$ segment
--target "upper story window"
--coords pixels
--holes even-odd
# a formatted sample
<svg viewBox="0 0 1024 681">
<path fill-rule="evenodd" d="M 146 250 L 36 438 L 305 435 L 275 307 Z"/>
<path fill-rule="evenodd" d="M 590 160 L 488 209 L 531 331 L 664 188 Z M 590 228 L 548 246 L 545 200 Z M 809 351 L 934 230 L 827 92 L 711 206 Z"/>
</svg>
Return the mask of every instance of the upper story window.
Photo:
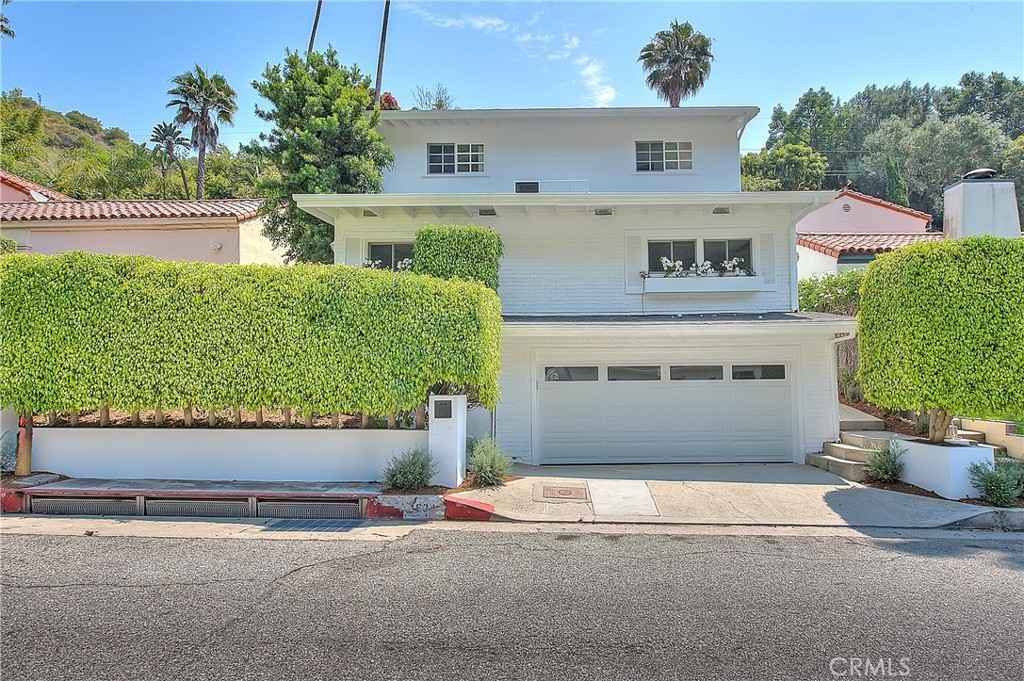
<svg viewBox="0 0 1024 681">
<path fill-rule="evenodd" d="M 461 174 L 484 173 L 484 145 L 477 143 L 428 143 L 427 148 L 428 161 L 427 166 L 428 174 Z"/>
<path fill-rule="evenodd" d="M 363 266 L 380 269 L 405 270 L 411 269 L 413 256 L 413 243 L 371 243 L 368 249 L 368 256 Z"/>
<path fill-rule="evenodd" d="M 692 142 L 676 141 L 637 141 L 635 145 L 636 153 L 636 171 L 641 172 L 655 172 L 689 170 L 693 170 Z"/>
</svg>

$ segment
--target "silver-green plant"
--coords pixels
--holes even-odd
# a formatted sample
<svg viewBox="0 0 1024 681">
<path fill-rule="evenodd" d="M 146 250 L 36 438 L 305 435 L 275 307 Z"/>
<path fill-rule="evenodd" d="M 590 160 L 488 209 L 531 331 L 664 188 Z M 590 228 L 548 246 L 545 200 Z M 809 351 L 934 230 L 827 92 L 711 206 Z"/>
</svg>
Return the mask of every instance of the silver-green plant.
<svg viewBox="0 0 1024 681">
<path fill-rule="evenodd" d="M 881 482 L 896 482 L 900 480 L 904 469 L 904 464 L 902 458 L 905 450 L 894 437 L 890 442 L 888 448 L 874 448 L 865 465 L 863 470 L 868 479 Z"/>
<path fill-rule="evenodd" d="M 415 447 L 404 451 L 400 454 L 391 458 L 382 475 L 382 483 L 386 489 L 407 490 L 413 490 L 429 486 L 431 478 L 437 471 L 437 465 L 428 449 L 424 447 Z"/>
<path fill-rule="evenodd" d="M 495 486 L 503 484 L 504 479 L 511 472 L 512 464 L 512 459 L 501 451 L 497 441 L 493 438 L 488 437 L 480 440 L 474 444 L 469 463 L 469 470 L 477 483 L 483 486 Z"/>
</svg>

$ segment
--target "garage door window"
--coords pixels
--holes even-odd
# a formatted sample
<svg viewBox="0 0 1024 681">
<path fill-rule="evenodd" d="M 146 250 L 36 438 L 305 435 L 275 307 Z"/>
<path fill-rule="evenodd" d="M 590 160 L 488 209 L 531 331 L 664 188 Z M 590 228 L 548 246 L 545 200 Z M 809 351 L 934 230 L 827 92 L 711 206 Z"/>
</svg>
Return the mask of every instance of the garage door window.
<svg viewBox="0 0 1024 681">
<path fill-rule="evenodd" d="M 670 380 L 675 381 L 680 381 L 695 380 L 699 381 L 714 380 L 723 380 L 724 374 L 723 367 L 719 365 L 690 365 L 686 366 L 670 366 Z"/>
<path fill-rule="evenodd" d="M 608 366 L 608 381 L 659 381 L 661 378 L 661 366 Z"/>
<path fill-rule="evenodd" d="M 733 380 L 784 380 L 786 377 L 784 365 L 772 364 L 765 364 L 763 365 L 734 365 L 732 368 L 732 376 Z"/>
<path fill-rule="evenodd" d="M 554 382 L 563 381 L 567 382 L 576 381 L 598 381 L 598 368 L 595 366 L 562 366 L 550 367 L 545 367 L 545 381 L 550 382 Z"/>
</svg>

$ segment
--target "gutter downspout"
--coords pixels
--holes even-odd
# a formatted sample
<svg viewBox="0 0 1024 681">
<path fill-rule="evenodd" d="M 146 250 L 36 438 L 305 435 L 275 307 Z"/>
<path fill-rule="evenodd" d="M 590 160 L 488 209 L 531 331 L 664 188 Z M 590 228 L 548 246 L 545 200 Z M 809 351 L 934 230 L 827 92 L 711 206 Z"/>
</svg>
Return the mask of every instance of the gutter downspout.
<svg viewBox="0 0 1024 681">
<path fill-rule="evenodd" d="M 848 340 L 852 340 L 857 337 L 857 330 L 844 334 L 837 335 L 830 343 L 830 353 L 831 357 L 830 366 L 830 379 L 835 398 L 833 402 L 833 412 L 834 416 L 833 421 L 835 425 L 833 433 L 833 440 L 838 442 L 840 435 L 840 419 L 838 393 L 838 361 L 837 348 L 839 343 Z"/>
</svg>

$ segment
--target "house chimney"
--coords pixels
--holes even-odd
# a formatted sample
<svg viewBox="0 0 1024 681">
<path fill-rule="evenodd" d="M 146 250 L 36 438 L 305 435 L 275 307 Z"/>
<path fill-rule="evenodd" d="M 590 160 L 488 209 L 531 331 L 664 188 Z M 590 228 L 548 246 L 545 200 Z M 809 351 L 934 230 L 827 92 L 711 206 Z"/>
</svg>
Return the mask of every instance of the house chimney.
<svg viewBox="0 0 1024 681">
<path fill-rule="evenodd" d="M 957 238 L 984 234 L 1005 237 L 1021 237 L 1020 221 L 1013 179 L 995 178 L 995 171 L 988 169 L 979 169 L 966 174 L 962 179 L 944 189 L 944 208 L 943 231 L 948 238 Z"/>
</svg>

